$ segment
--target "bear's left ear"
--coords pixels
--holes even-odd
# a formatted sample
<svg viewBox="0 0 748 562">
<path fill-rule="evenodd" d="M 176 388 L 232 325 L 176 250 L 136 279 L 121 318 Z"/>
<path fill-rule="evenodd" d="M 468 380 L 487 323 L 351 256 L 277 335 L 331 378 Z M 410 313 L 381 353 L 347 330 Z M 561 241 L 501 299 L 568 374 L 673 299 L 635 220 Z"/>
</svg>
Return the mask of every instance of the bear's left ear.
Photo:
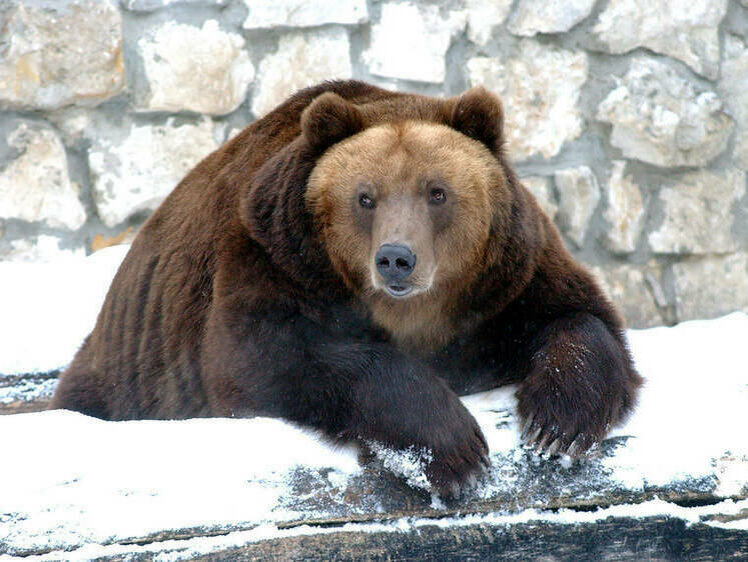
<svg viewBox="0 0 748 562">
<path fill-rule="evenodd" d="M 320 152 L 340 141 L 359 132 L 364 127 L 363 118 L 359 110 L 353 105 L 335 93 L 327 92 L 317 97 L 303 112 L 301 118 L 301 130 L 311 147 Z"/>
<path fill-rule="evenodd" d="M 501 148 L 503 141 L 502 135 L 503 125 L 503 110 L 499 98 L 481 86 L 476 86 L 462 94 L 456 101 L 451 118 L 451 126 L 455 129 L 469 137 L 479 141 L 488 147 L 492 152 L 497 153 Z"/>
</svg>

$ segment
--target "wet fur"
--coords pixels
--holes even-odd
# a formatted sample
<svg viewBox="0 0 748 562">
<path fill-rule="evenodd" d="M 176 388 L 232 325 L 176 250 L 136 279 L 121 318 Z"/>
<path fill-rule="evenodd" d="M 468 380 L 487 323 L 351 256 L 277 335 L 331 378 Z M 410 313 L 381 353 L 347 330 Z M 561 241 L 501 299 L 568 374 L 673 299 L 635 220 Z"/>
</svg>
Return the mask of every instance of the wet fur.
<svg viewBox="0 0 748 562">
<path fill-rule="evenodd" d="M 428 447 L 435 456 L 427 471 L 434 485 L 446 492 L 468 479 L 486 463 L 487 446 L 475 421 L 456 396 L 518 381 L 519 414 L 528 422 L 526 434 L 533 442 L 577 453 L 598 441 L 632 409 L 641 380 L 632 365 L 619 316 L 589 275 L 565 250 L 557 232 L 513 174 L 502 152 L 501 108 L 491 95 L 479 89 L 446 100 L 389 92 L 357 81 L 327 83 L 301 91 L 252 125 L 193 169 L 142 228 L 113 281 L 94 329 L 62 377 L 51 407 L 68 408 L 106 419 L 179 418 L 199 416 L 276 416 L 319 429 L 336 440 L 375 440 L 393 447 Z M 420 120 L 453 128 L 485 146 L 503 172 L 500 202 L 495 206 L 487 242 L 473 265 L 475 272 L 442 292 L 439 304 L 406 314 L 385 306 L 379 309 L 354 292 L 344 264 L 332 262 L 305 196 L 308 179 L 326 149 L 370 126 Z M 422 325 L 427 317 L 437 334 L 410 339 L 410 323 Z M 317 98 L 317 111 L 307 110 Z"/>
</svg>

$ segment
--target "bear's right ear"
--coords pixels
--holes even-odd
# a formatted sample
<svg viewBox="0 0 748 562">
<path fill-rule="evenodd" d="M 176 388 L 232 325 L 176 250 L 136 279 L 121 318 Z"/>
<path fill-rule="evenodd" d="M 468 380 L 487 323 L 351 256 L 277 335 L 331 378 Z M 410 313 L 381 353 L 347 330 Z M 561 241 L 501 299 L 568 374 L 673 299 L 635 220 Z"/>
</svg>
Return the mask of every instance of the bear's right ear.
<svg viewBox="0 0 748 562">
<path fill-rule="evenodd" d="M 497 153 L 501 150 L 503 142 L 503 110 L 499 98 L 481 86 L 472 88 L 461 95 L 456 101 L 451 118 L 451 126 L 458 131 L 486 145 L 492 152 Z"/>
<path fill-rule="evenodd" d="M 323 151 L 338 142 L 361 131 L 364 127 L 363 118 L 359 110 L 340 96 L 330 91 L 317 97 L 303 112 L 301 118 L 301 130 L 309 145 L 319 152 Z"/>
</svg>

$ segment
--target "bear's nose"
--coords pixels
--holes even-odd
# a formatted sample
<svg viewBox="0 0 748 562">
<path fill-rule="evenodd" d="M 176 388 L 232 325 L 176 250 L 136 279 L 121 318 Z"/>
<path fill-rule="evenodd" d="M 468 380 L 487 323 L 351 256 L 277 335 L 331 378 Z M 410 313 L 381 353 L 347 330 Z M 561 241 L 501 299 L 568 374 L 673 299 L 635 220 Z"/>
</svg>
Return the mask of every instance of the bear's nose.
<svg viewBox="0 0 748 562">
<path fill-rule="evenodd" d="M 389 282 L 402 280 L 408 277 L 412 272 L 416 263 L 416 256 L 406 245 L 383 244 L 376 253 L 375 260 L 377 270 L 384 279 Z"/>
</svg>

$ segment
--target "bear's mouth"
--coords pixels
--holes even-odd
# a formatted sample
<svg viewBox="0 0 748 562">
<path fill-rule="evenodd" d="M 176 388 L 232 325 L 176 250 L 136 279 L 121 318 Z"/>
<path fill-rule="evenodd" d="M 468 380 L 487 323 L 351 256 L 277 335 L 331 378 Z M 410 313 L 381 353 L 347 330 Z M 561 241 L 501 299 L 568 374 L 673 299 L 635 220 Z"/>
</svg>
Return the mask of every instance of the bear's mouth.
<svg viewBox="0 0 748 562">
<path fill-rule="evenodd" d="M 386 286 L 387 292 L 392 296 L 396 298 L 401 298 L 406 296 L 413 291 L 413 285 L 406 285 L 392 284 Z"/>
</svg>

